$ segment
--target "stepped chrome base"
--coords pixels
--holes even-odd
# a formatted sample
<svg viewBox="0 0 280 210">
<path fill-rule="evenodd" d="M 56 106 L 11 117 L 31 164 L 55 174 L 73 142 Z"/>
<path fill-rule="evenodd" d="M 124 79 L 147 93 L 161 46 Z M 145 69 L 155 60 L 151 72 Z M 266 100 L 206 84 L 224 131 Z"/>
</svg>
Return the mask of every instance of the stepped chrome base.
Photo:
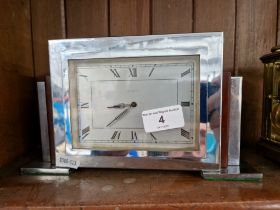
<svg viewBox="0 0 280 210">
<path fill-rule="evenodd" d="M 250 181 L 262 181 L 263 175 L 263 174 L 256 171 L 248 166 L 245 167 L 241 166 L 228 166 L 228 168 L 219 170 L 220 171 L 212 171 L 208 170 L 202 171 L 202 177 L 207 180 L 223 180 Z"/>
<path fill-rule="evenodd" d="M 219 170 L 202 170 L 202 177 L 207 180 L 226 180 L 247 181 L 261 181 L 263 177 L 263 174 L 258 172 L 251 168 L 247 166 L 246 167 L 236 166 L 228 166 L 228 168 Z M 48 163 L 40 162 L 42 163 L 33 163 L 27 166 L 20 169 L 22 175 L 54 175 L 52 176 L 66 175 L 66 176 L 70 175 L 70 169 L 68 168 L 57 168 L 53 167 Z"/>
<path fill-rule="evenodd" d="M 55 175 L 53 176 L 62 175 L 69 175 L 70 173 L 70 169 L 68 168 L 59 168 L 51 166 L 51 165 L 52 164 L 43 162 L 39 162 L 37 163 L 33 163 L 24 167 L 20 168 L 20 171 L 22 175 Z"/>
</svg>

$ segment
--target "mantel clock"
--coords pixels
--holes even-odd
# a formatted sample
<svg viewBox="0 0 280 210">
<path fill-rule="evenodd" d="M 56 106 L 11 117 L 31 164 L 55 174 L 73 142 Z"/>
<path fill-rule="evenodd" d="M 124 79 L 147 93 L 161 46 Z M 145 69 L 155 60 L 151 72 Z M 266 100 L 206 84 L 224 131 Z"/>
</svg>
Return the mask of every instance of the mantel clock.
<svg viewBox="0 0 280 210">
<path fill-rule="evenodd" d="M 41 113 L 47 112 L 49 116 L 40 118 L 41 127 L 48 127 L 49 139 L 45 138 L 42 142 L 49 142 L 50 164 L 45 166 L 21 168 L 22 173 L 35 174 L 69 174 L 70 168 L 84 167 L 89 168 L 116 168 L 139 169 L 183 170 L 202 171 L 202 175 L 205 179 L 226 180 L 262 180 L 262 174 L 243 171 L 239 164 L 240 144 L 241 90 L 241 78 L 232 78 L 229 72 L 223 73 L 223 32 L 217 32 L 207 33 L 174 34 L 158 35 L 56 40 L 49 40 L 50 77 L 46 78 L 46 101 L 43 100 L 45 92 L 38 89 L 39 100 L 47 105 L 47 110 L 43 106 L 39 107 Z M 278 135 L 274 127 L 270 125 L 271 134 Z M 274 101 L 279 99 L 273 95 L 273 107 L 279 105 Z M 44 152 L 48 153 L 48 147 L 42 147 Z M 275 115 L 278 124 L 278 111 Z"/>
<path fill-rule="evenodd" d="M 56 40 L 49 41 L 54 139 L 56 160 L 54 164 L 59 167 L 61 163 L 61 156 L 67 157 L 79 163 L 79 167 L 100 167 L 155 169 L 198 170 L 210 169 L 219 170 L 221 162 L 221 131 L 222 89 L 223 33 L 216 33 L 186 34 L 116 37 L 86 39 Z M 184 122 L 181 127 L 152 132 L 145 132 L 142 116 L 143 111 L 173 106 L 181 107 Z M 163 114 L 158 120 L 164 128 L 165 119 Z"/>
</svg>

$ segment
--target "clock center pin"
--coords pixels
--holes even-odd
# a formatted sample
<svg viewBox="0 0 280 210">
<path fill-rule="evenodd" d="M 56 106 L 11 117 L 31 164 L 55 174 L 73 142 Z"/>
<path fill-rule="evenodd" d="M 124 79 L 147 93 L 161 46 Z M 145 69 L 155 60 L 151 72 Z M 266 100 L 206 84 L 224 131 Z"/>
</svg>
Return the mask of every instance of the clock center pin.
<svg viewBox="0 0 280 210">
<path fill-rule="evenodd" d="M 129 105 L 132 107 L 136 107 L 137 105 L 137 103 L 135 102 L 133 102 Z"/>
</svg>

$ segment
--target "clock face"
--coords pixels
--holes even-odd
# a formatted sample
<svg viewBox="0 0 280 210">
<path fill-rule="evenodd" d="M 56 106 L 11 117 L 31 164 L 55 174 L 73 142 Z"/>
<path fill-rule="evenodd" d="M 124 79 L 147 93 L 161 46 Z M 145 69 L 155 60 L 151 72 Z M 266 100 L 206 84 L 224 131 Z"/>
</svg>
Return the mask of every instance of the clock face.
<svg viewBox="0 0 280 210">
<path fill-rule="evenodd" d="M 199 140 L 199 71 L 199 56 L 168 56 L 164 57 L 111 58 L 105 59 L 75 60 L 69 60 L 70 111 L 71 115 L 71 129 L 73 148 L 78 149 L 107 150 L 111 151 L 116 150 L 129 150 L 133 149 L 137 150 L 160 151 L 191 151 L 198 150 Z M 184 127 L 151 133 L 145 133 L 142 117 L 142 111 L 164 107 L 181 104 L 185 123 Z"/>
</svg>

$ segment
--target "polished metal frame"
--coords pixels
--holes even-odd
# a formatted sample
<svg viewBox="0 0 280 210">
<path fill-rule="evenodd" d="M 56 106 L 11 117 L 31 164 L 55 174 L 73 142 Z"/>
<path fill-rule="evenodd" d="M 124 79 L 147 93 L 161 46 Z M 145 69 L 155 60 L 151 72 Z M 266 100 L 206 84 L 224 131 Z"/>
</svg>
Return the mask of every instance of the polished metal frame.
<svg viewBox="0 0 280 210">
<path fill-rule="evenodd" d="M 49 53 L 51 76 L 51 80 L 53 111 L 53 119 L 55 146 L 56 154 L 71 156 L 71 159 L 79 161 L 81 167 L 116 168 L 164 169 L 169 170 L 187 170 L 220 169 L 221 123 L 222 99 L 222 84 L 223 48 L 223 32 L 216 32 L 214 33 L 169 34 L 165 35 L 135 36 L 82 39 L 53 40 L 49 41 Z M 210 111 L 206 105 L 206 113 L 202 114 L 205 121 L 200 123 L 205 126 L 203 137 L 200 133 L 200 151 L 189 152 L 183 156 L 161 155 L 160 158 L 151 153 L 146 157 L 135 158 L 129 157 L 115 156 L 109 152 L 98 156 L 98 151 L 82 149 L 73 149 L 71 142 L 71 129 L 70 106 L 67 101 L 69 98 L 69 70 L 68 61 L 72 59 L 116 58 L 123 57 L 179 56 L 180 55 L 200 55 L 200 69 L 201 95 L 207 96 L 206 104 L 208 104 L 208 99 L 211 95 L 209 87 L 213 81 L 220 86 L 214 99 L 214 110 L 218 116 L 213 124 L 217 125 L 214 130 L 210 125 L 208 117 Z M 215 132 L 215 136 L 214 148 L 210 151 L 207 150 L 211 134 L 212 138 Z M 206 88 L 202 88 L 202 82 Z M 203 134 L 203 129 L 199 131 Z"/>
</svg>

